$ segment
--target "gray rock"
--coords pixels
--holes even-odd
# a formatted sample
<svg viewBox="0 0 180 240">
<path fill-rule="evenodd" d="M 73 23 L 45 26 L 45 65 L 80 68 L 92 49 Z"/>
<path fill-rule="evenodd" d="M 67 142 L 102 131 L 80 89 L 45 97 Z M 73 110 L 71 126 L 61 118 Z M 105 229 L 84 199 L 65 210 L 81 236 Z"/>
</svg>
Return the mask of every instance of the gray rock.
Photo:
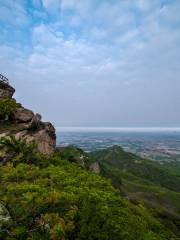
<svg viewBox="0 0 180 240">
<path fill-rule="evenodd" d="M 13 119 L 18 122 L 24 123 L 29 122 L 33 119 L 34 115 L 34 114 L 31 110 L 23 108 L 23 107 L 19 108 L 18 108 L 14 114 Z"/>
<path fill-rule="evenodd" d="M 101 173 L 100 172 L 100 167 L 98 162 L 94 162 L 96 163 L 92 163 L 89 167 L 89 170 L 97 174 Z"/>
<path fill-rule="evenodd" d="M 51 124 L 51 127 L 49 129 L 45 128 L 47 129 L 42 128 L 41 130 L 36 131 L 33 133 L 27 134 L 24 136 L 29 144 L 34 141 L 35 141 L 36 145 L 37 143 L 38 151 L 41 153 L 49 155 L 53 153 L 56 145 L 56 136 L 54 127 Z"/>
<path fill-rule="evenodd" d="M 33 131 L 31 130 L 26 130 L 18 132 L 15 134 L 16 139 L 26 139 L 27 143 L 31 143 L 34 142 L 37 144 L 38 150 L 41 153 L 49 155 L 53 153 L 56 145 L 56 138 L 55 129 L 51 123 L 45 123 L 45 125 L 44 127 L 42 122 L 42 126 Z"/>
<path fill-rule="evenodd" d="M 11 86 L 7 84 L 0 81 L 0 99 L 7 98 L 12 98 L 13 94 L 15 93 L 15 89 Z"/>
<path fill-rule="evenodd" d="M 39 114 L 34 114 L 31 110 L 21 107 L 15 111 L 15 112 L 10 120 L 11 121 L 12 127 L 8 129 L 7 129 L 6 125 L 3 130 L 3 127 L 4 121 L 0 122 L 2 125 L 0 132 L 0 137 L 15 135 L 16 139 L 26 139 L 27 143 L 30 143 L 34 141 L 37 145 L 39 152 L 44 154 L 48 154 L 48 155 L 53 153 L 56 145 L 56 138 L 55 129 L 51 123 L 47 122 L 41 122 L 41 115 Z M 13 95 L 15 91 L 15 89 L 8 84 L 0 81 L 0 99 L 3 98 L 12 98 Z M 12 155 L 7 152 L 6 151 L 5 147 L 2 148 L 4 149 L 0 149 L 0 161 L 8 161 L 8 159 L 12 158 Z"/>
<path fill-rule="evenodd" d="M 10 221 L 11 218 L 9 213 L 5 206 L 4 205 L 0 203 L 0 225 L 1 227 L 1 223 L 7 222 Z"/>
<path fill-rule="evenodd" d="M 40 114 L 35 114 L 32 119 L 29 125 L 29 129 L 34 129 L 34 130 L 38 128 L 39 126 L 40 128 L 41 122 L 41 118 L 42 118 Z"/>
</svg>

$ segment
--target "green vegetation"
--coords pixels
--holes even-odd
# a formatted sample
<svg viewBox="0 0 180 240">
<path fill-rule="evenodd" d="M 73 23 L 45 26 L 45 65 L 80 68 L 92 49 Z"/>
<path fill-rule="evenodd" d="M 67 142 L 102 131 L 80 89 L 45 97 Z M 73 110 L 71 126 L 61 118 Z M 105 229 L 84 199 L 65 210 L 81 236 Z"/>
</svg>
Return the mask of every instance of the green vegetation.
<svg viewBox="0 0 180 240">
<path fill-rule="evenodd" d="M 30 143 L 32 144 L 27 144 L 26 139 L 21 139 L 17 140 L 14 135 L 12 135 L 8 137 L 2 137 L 0 140 L 0 146 L 3 147 L 3 146 L 7 147 L 10 152 L 14 154 L 14 158 L 12 160 L 14 163 L 19 162 L 23 162 L 25 161 L 27 163 L 31 162 L 32 158 L 33 160 L 37 160 L 36 154 L 37 152 L 37 147 L 35 143 L 36 142 Z"/>
<path fill-rule="evenodd" d="M 5 98 L 7 99 L 0 99 L 0 119 L 5 120 L 3 119 L 8 119 L 15 111 L 19 106 L 20 108 L 20 104 L 16 103 L 17 102 L 13 99 Z"/>
<path fill-rule="evenodd" d="M 58 151 L 50 157 L 38 155 L 31 145 L 31 152 L 25 151 L 30 147 L 23 141 L 19 140 L 19 142 L 12 138 L 9 140 L 2 139 L 1 143 L 15 153 L 11 160 L 4 165 L 0 165 L 0 197 L 1 201 L 0 208 L 0 236 L 4 239 L 20 239 L 46 240 L 50 239 L 69 240 L 118 240 L 169 240 L 178 239 L 170 231 L 166 230 L 162 224 L 150 214 L 142 204 L 134 205 L 129 202 L 120 196 L 119 191 L 115 190 L 110 181 L 102 177 L 92 173 L 82 168 L 79 164 L 70 162 L 61 158 Z M 5 209 L 4 217 L 1 209 Z M 20 161 L 13 161 L 18 158 Z M 21 154 L 21 158 L 17 157 Z"/>
<path fill-rule="evenodd" d="M 157 162 L 145 159 L 142 158 L 134 154 L 126 152 L 119 146 L 113 146 L 111 148 L 99 151 L 96 151 L 91 154 L 92 157 L 103 164 L 107 164 L 115 168 L 120 170 L 125 173 L 128 173 L 139 178 L 145 179 L 146 180 L 152 183 L 157 184 L 163 187 L 167 188 L 171 190 L 180 192 L 180 177 L 175 173 L 171 172 L 166 168 L 162 165 Z"/>
<path fill-rule="evenodd" d="M 126 152 L 119 146 L 113 146 L 111 148 L 93 152 L 91 153 L 91 157 L 98 161 L 101 167 L 101 174 L 106 177 L 112 179 L 114 186 L 120 189 L 121 193 L 133 202 L 137 204 L 143 202 L 150 210 L 151 208 L 153 215 L 157 217 L 168 227 L 172 230 L 178 235 L 180 235 L 179 229 L 180 223 L 180 178 L 176 169 L 172 167 L 166 165 L 162 165 L 157 162 L 145 159 L 142 158 L 134 154 Z"/>
<path fill-rule="evenodd" d="M 62 159 L 65 159 L 71 162 L 77 163 L 84 167 L 84 168 L 88 169 L 89 165 L 94 162 L 91 157 L 81 149 L 73 146 L 68 146 L 66 147 L 61 147 L 57 148 L 57 150 L 59 154 Z"/>
</svg>

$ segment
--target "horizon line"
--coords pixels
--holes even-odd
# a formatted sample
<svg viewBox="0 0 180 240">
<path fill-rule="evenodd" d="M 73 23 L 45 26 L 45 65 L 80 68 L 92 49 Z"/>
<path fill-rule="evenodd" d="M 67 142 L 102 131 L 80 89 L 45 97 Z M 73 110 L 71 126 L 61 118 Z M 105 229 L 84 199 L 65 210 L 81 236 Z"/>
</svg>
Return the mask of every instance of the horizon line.
<svg viewBox="0 0 180 240">
<path fill-rule="evenodd" d="M 70 132 L 87 131 L 91 131 L 91 132 L 95 131 L 106 132 L 139 132 L 175 132 L 180 132 L 180 127 L 78 127 L 66 126 L 62 127 L 56 126 L 56 130 L 66 131 Z"/>
</svg>

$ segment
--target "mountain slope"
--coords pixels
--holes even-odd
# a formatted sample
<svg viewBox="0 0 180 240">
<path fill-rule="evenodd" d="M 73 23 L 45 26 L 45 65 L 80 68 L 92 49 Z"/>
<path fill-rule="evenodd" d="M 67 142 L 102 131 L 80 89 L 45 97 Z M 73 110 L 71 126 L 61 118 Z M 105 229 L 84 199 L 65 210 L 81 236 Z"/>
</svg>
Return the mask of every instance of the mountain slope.
<svg viewBox="0 0 180 240">
<path fill-rule="evenodd" d="M 180 177 L 175 174 L 171 172 L 166 168 L 157 162 L 146 159 L 144 159 L 134 154 L 127 152 L 126 152 L 119 146 L 113 146 L 113 147 L 103 150 L 92 152 L 91 155 L 94 159 L 103 164 L 107 164 L 120 170 L 125 174 L 126 173 L 131 174 L 135 177 L 141 178 L 152 183 L 160 185 L 160 186 L 168 188 L 170 190 L 180 192 Z"/>
<path fill-rule="evenodd" d="M 168 169 L 167 167 L 160 164 L 156 162 L 150 160 L 144 159 L 131 153 L 125 152 L 121 147 L 117 146 L 113 146 L 113 147 L 106 149 L 93 152 L 90 155 L 93 159 L 99 162 L 101 169 L 101 174 L 106 177 L 110 178 L 115 186 L 120 189 L 121 193 L 127 198 L 131 200 L 133 203 L 137 203 L 144 202 L 147 207 L 151 209 L 154 214 L 162 220 L 165 224 L 167 226 L 179 235 L 180 219 L 180 179 L 177 173 L 173 169 L 172 167 Z"/>
<path fill-rule="evenodd" d="M 107 179 L 83 169 L 79 164 L 70 162 L 60 158 L 58 151 L 53 156 L 42 156 L 33 151 L 29 152 L 30 156 L 27 155 L 27 151 L 18 151 L 15 156 L 11 158 L 8 163 L 0 166 L 0 196 L 1 200 L 0 209 L 0 236 L 4 239 L 21 239 L 48 240 L 53 239 L 66 240 L 90 240 L 94 239 L 101 240 L 115 240 L 119 239 L 128 240 L 173 240 L 177 239 L 172 232 L 167 229 L 156 219 L 151 214 L 151 213 L 140 204 L 136 206 L 132 204 L 127 200 L 123 198 Z"/>
</svg>

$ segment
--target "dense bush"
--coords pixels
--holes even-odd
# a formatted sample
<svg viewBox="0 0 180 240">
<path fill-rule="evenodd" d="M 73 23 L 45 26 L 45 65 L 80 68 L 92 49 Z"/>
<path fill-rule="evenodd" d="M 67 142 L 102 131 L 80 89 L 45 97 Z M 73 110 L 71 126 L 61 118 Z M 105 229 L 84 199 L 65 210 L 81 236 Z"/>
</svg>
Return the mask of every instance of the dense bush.
<svg viewBox="0 0 180 240">
<path fill-rule="evenodd" d="M 4 120 L 5 119 L 7 118 L 8 119 L 15 111 L 19 106 L 20 108 L 20 104 L 16 103 L 17 102 L 13 99 L 6 98 L 8 99 L 0 99 L 0 119 Z"/>
<path fill-rule="evenodd" d="M 15 154 L 12 160 L 13 163 L 24 162 L 29 163 L 33 163 L 32 160 L 35 161 L 36 161 L 38 156 L 37 151 L 37 146 L 35 142 L 28 144 L 27 143 L 26 139 L 16 139 L 14 135 L 12 135 L 8 137 L 4 137 L 0 138 L 0 147 L 3 146 L 7 147 L 10 152 Z"/>
<path fill-rule="evenodd" d="M 4 239 L 20 239 L 48 240 L 53 239 L 66 240 L 122 240 L 162 240 L 175 239 L 171 234 L 167 232 L 161 224 L 149 214 L 147 210 L 142 205 L 134 206 L 120 196 L 119 192 L 113 188 L 110 182 L 102 177 L 87 171 L 83 169 L 75 163 L 70 163 L 69 161 L 63 160 L 57 154 L 50 157 L 38 156 L 31 154 L 32 160 L 27 164 L 25 159 L 21 158 L 21 162 L 14 164 L 13 160 L 3 166 L 0 166 L 0 194 L 1 204 L 7 209 L 9 216 L 8 220 L 3 220 L 2 213 L 0 215 L 0 236 Z M 17 154 L 16 158 L 20 154 L 18 149 Z M 24 158 L 30 157 L 24 154 Z"/>
</svg>

